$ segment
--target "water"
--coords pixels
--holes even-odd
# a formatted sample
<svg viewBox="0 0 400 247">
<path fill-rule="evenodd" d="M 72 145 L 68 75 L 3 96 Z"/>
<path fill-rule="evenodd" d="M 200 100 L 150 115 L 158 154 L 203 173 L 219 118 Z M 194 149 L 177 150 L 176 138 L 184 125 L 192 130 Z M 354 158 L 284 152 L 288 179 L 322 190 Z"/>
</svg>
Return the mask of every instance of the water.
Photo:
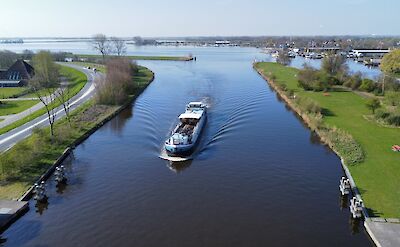
<svg viewBox="0 0 400 247">
<path fill-rule="evenodd" d="M 320 142 L 282 102 L 252 68 L 251 62 L 255 59 L 269 59 L 254 49 L 232 48 L 192 48 L 191 52 L 197 56 L 197 62 L 140 62 L 155 72 L 155 81 L 145 90 L 132 107 L 128 108 L 96 132 L 74 151 L 74 157 L 66 163 L 69 182 L 65 188 L 56 188 L 52 182 L 48 185 L 49 193 L 49 204 L 36 209 L 30 201 L 31 210 L 1 235 L 6 246 L 282 246 L 370 246 L 371 243 L 360 222 L 351 220 L 346 200 L 340 197 L 338 186 L 339 180 L 343 174 L 338 157 Z M 204 100 L 209 106 L 208 121 L 194 159 L 185 163 L 172 164 L 158 157 L 164 141 L 175 124 L 177 116 L 183 111 L 186 103 L 193 100 Z M 164 53 L 182 54 L 188 52 L 190 48 L 153 48 L 149 53 L 157 54 Z"/>
<path fill-rule="evenodd" d="M 34 51 L 47 50 L 55 52 L 62 51 L 71 52 L 77 54 L 98 54 L 92 48 L 89 42 L 56 42 L 56 39 L 31 39 L 25 39 L 25 43 L 21 44 L 0 44 L 0 50 L 9 50 L 20 53 L 26 49 Z M 174 55 L 186 56 L 193 52 L 194 56 L 198 53 L 204 54 L 203 53 L 211 50 L 214 53 L 218 53 L 222 48 L 199 47 L 187 46 L 180 47 L 172 46 L 141 46 L 127 45 L 127 55 L 153 55 L 176 56 Z M 347 64 L 351 73 L 361 72 L 363 76 L 372 79 L 377 79 L 381 73 L 379 69 L 375 67 L 370 68 L 365 66 L 361 63 L 358 63 L 352 60 L 347 60 Z M 302 68 L 303 64 L 305 63 L 319 69 L 321 65 L 321 60 L 307 59 L 299 56 L 293 59 L 292 58 L 291 66 L 298 68 Z M 275 61 L 270 55 L 263 56 L 263 60 L 268 61 Z M 260 55 L 254 54 L 253 60 Z M 235 49 L 234 47 L 229 49 Z"/>
</svg>

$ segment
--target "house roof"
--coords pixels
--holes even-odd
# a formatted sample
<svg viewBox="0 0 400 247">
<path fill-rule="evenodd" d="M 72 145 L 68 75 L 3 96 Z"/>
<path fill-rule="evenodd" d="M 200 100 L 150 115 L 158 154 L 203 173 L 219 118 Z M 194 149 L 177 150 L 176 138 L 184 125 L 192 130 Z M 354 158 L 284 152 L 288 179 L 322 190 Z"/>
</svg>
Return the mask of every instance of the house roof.
<svg viewBox="0 0 400 247">
<path fill-rule="evenodd" d="M 34 74 L 34 68 L 23 60 L 22 59 L 18 59 L 7 71 L 1 72 L 0 73 L 0 79 L 7 80 L 19 80 L 24 79 L 28 80 L 32 78 Z"/>
</svg>

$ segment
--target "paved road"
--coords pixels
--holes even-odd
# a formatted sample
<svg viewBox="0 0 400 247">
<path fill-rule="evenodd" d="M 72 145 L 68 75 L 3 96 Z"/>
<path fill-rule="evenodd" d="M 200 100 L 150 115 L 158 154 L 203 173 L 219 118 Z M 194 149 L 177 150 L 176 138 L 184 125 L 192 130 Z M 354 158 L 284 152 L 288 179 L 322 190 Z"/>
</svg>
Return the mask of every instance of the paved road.
<svg viewBox="0 0 400 247">
<path fill-rule="evenodd" d="M 32 131 L 35 127 L 43 127 L 49 125 L 48 121 L 47 114 L 45 114 L 31 121 L 0 136 L 0 152 L 7 150 L 19 141 L 31 135 Z M 62 64 L 76 69 L 86 74 L 88 81 L 82 90 L 70 100 L 70 109 L 71 111 L 84 103 L 90 99 L 94 94 L 94 84 L 93 82 L 96 76 L 100 76 L 91 70 L 85 69 L 83 67 L 71 64 Z M 61 105 L 56 110 L 56 119 L 59 119 L 66 115 Z"/>
<path fill-rule="evenodd" d="M 46 106 L 41 102 L 38 102 L 38 103 L 27 109 L 23 111 L 16 114 L 14 114 L 3 116 L 0 117 L 0 118 L 4 120 L 0 122 L 0 128 L 2 128 L 29 115 L 38 110 Z M 51 102 L 51 100 L 55 101 L 55 97 L 51 97 L 46 97 L 43 99 L 47 102 Z M 0 101 L 17 101 L 22 99 L 20 98 L 17 98 L 13 99 L 3 99 Z M 27 98 L 25 99 L 32 100 L 40 100 L 37 98 Z"/>
</svg>

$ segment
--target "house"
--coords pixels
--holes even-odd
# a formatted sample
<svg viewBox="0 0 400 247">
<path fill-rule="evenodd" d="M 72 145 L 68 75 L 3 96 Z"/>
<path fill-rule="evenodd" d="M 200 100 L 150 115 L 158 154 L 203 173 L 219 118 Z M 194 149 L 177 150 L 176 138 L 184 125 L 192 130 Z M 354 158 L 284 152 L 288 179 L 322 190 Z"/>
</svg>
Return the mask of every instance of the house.
<svg viewBox="0 0 400 247">
<path fill-rule="evenodd" d="M 27 85 L 28 81 L 33 77 L 34 73 L 34 68 L 22 59 L 18 59 L 9 69 L 4 71 L 0 71 L 0 87 L 19 87 Z"/>
</svg>

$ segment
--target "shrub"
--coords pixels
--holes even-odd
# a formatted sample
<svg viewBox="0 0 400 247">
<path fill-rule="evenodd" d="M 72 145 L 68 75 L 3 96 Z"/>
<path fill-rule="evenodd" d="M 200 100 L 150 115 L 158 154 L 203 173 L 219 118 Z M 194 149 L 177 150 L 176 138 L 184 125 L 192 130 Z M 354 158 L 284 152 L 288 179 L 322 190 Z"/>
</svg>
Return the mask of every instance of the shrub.
<svg viewBox="0 0 400 247">
<path fill-rule="evenodd" d="M 392 113 L 393 114 L 389 114 L 391 115 L 387 117 L 386 122 L 391 125 L 400 126 L 400 114 Z"/>
<path fill-rule="evenodd" d="M 317 91 L 325 91 L 329 89 L 330 87 L 330 77 L 327 73 L 320 71 L 317 70 L 307 65 L 304 65 L 304 69 L 299 71 L 298 76 L 298 86 L 308 91 L 310 90 Z"/>
<path fill-rule="evenodd" d="M 316 114 L 321 113 L 321 107 L 316 102 L 309 98 L 305 98 L 299 97 L 296 101 L 299 106 L 302 110 L 303 111 L 308 112 L 306 113 L 311 113 Z"/>
<path fill-rule="evenodd" d="M 318 113 L 314 115 L 316 116 L 310 117 L 309 121 L 310 119 L 309 123 L 312 129 L 319 129 L 323 128 L 323 116 L 319 111 Z"/>
<path fill-rule="evenodd" d="M 129 95 L 135 92 L 136 86 L 133 82 L 132 78 L 134 74 L 136 69 L 136 65 L 131 63 L 128 59 L 112 59 L 107 62 L 106 68 L 107 72 L 106 77 L 102 77 L 96 80 L 96 102 L 100 104 L 111 105 L 115 105 L 122 104 L 127 101 Z"/>
<path fill-rule="evenodd" d="M 400 104 L 400 92 L 388 91 L 390 92 L 386 92 L 385 97 L 385 102 L 390 105 L 393 106 L 399 106 Z"/>
<path fill-rule="evenodd" d="M 375 98 L 371 98 L 373 99 L 368 100 L 366 103 L 367 108 L 371 110 L 374 115 L 376 109 L 380 108 L 381 106 L 379 99 Z"/>
<path fill-rule="evenodd" d="M 375 116 L 376 118 L 385 120 L 387 118 L 390 116 L 390 113 L 382 110 L 378 110 L 377 112 L 376 110 Z"/>
<path fill-rule="evenodd" d="M 376 87 L 376 85 L 374 81 L 370 79 L 363 79 L 359 88 L 359 89 L 363 91 L 370 92 L 374 91 Z"/>
<path fill-rule="evenodd" d="M 283 91 L 287 91 L 287 85 L 284 83 L 278 83 L 277 85 L 279 89 Z"/>
<path fill-rule="evenodd" d="M 360 144 L 349 134 L 341 130 L 336 128 L 332 128 L 327 131 L 324 131 L 324 136 L 328 139 L 343 158 L 346 164 L 353 165 L 363 161 L 364 159 L 364 153 Z"/>
<path fill-rule="evenodd" d="M 354 90 L 358 89 L 361 84 L 362 80 L 362 77 L 360 73 L 357 73 L 353 75 L 348 77 L 344 83 L 343 85 L 350 88 Z"/>
</svg>

